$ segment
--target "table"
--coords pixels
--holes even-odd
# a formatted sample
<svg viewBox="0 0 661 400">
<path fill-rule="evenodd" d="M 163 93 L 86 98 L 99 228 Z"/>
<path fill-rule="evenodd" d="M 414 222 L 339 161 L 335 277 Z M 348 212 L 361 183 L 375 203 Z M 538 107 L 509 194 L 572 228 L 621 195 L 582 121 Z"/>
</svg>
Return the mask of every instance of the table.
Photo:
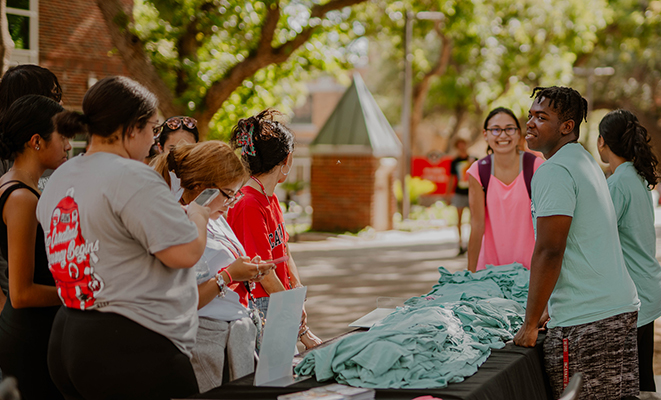
<svg viewBox="0 0 661 400">
<path fill-rule="evenodd" d="M 532 348 L 522 348 L 509 343 L 502 349 L 492 350 L 492 354 L 473 376 L 467 378 L 464 382 L 451 384 L 447 388 L 437 389 L 376 389 L 376 399 L 412 399 L 419 396 L 429 395 L 446 400 L 456 400 L 460 399 L 471 400 L 534 400 L 553 399 L 549 383 L 543 368 L 543 356 L 542 345 L 545 335 L 540 333 L 536 346 Z M 277 387 L 252 387 L 253 374 L 243 378 L 190 398 L 205 399 L 275 399 L 280 395 L 304 390 L 329 384 L 334 382 L 318 382 L 313 378 L 283 388 Z"/>
</svg>

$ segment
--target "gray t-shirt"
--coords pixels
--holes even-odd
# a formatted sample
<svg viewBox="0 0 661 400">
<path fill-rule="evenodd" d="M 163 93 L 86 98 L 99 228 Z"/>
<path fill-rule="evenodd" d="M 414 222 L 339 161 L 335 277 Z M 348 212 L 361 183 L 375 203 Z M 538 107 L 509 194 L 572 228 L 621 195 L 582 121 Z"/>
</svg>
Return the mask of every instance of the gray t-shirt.
<svg viewBox="0 0 661 400">
<path fill-rule="evenodd" d="M 60 297 L 67 307 L 79 309 L 92 309 L 120 314 L 169 339 L 183 352 L 189 356 L 195 340 L 197 325 L 196 311 L 198 299 L 194 269 L 173 269 L 164 265 L 152 254 L 175 245 L 191 242 L 197 237 L 197 229 L 172 196 L 166 183 L 157 173 L 142 163 L 108 153 L 96 153 L 68 160 L 52 174 L 38 204 L 37 218 L 43 227 L 50 269 L 54 276 Z"/>
</svg>

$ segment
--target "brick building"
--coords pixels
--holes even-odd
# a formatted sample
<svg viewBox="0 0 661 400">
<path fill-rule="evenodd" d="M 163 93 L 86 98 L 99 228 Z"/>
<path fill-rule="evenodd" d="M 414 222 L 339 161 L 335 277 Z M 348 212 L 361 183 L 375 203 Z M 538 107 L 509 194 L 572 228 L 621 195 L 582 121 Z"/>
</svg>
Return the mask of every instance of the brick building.
<svg viewBox="0 0 661 400">
<path fill-rule="evenodd" d="M 310 146 L 312 158 L 311 171 L 311 201 L 314 212 L 312 222 L 312 229 L 322 231 L 360 230 L 368 226 L 381 230 L 392 229 L 392 218 L 395 211 L 396 203 L 391 189 L 397 164 L 395 157 L 401 156 L 401 144 L 359 74 L 355 74 L 353 84 L 346 91 L 338 104 Z"/>
<path fill-rule="evenodd" d="M 111 75 L 128 75 L 120 56 L 112 52 L 113 46 L 102 15 L 95 2 L 90 0 L 7 0 L 7 15 L 10 33 L 15 44 L 15 48 L 11 54 L 11 63 L 16 64 L 32 63 L 40 65 L 52 71 L 58 78 L 63 90 L 63 101 L 66 108 L 80 109 L 83 97 L 89 87 L 99 79 Z M 86 144 L 82 141 L 74 141 L 74 147 L 76 152 Z M 133 0 L 125 0 L 129 5 Z"/>
</svg>

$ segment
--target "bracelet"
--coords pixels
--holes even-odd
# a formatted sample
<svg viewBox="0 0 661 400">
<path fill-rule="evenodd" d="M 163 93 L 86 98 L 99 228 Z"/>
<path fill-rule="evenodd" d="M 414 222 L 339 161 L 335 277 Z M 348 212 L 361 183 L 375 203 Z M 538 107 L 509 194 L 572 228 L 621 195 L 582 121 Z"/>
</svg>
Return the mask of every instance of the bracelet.
<svg viewBox="0 0 661 400">
<path fill-rule="evenodd" d="M 227 292 L 227 287 L 223 278 L 221 274 L 217 274 L 215 277 L 216 284 L 217 284 L 220 291 L 220 292 L 217 296 L 217 297 L 222 298 L 224 298 Z"/>
<path fill-rule="evenodd" d="M 310 328 L 308 327 L 307 326 L 305 330 L 304 330 L 298 335 L 299 339 L 308 332 L 310 331 Z"/>
<path fill-rule="evenodd" d="M 228 270 L 228 267 L 224 267 L 226 268 L 222 268 L 219 272 L 219 274 L 223 272 L 225 272 L 227 274 L 229 281 L 228 285 L 229 283 L 230 285 L 233 281 L 233 279 L 231 275 Z"/>
</svg>

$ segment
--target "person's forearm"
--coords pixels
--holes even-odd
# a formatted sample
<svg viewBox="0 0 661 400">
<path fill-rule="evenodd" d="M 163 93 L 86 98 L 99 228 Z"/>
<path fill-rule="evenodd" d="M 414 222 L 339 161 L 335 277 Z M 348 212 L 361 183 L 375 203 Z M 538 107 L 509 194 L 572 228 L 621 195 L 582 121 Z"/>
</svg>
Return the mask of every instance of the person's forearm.
<svg viewBox="0 0 661 400">
<path fill-rule="evenodd" d="M 525 324 L 536 328 L 545 309 L 558 279 L 561 269 L 564 252 L 548 250 L 549 251 L 538 251 L 536 250 L 533 255 L 531 264 L 535 267 L 531 268 L 529 291 L 526 310 Z"/>
<path fill-rule="evenodd" d="M 269 294 L 286 290 L 284 286 L 277 276 L 274 270 L 270 274 L 266 275 L 262 281 L 260 282 L 265 291 Z"/>
<path fill-rule="evenodd" d="M 1 289 L 0 291 L 0 313 L 1 313 L 6 301 L 6 296 L 5 296 L 3 291 Z"/>
<path fill-rule="evenodd" d="M 33 284 L 12 292 L 12 306 L 17 309 L 23 308 L 56 306 L 62 304 L 60 297 L 58 296 L 56 287 L 38 284 Z"/>
<path fill-rule="evenodd" d="M 468 244 L 467 259 L 468 257 L 467 269 L 472 272 L 476 272 L 477 264 L 481 248 L 482 240 L 484 233 L 484 225 L 478 226 L 471 225 L 471 231 Z"/>
<path fill-rule="evenodd" d="M 289 261 L 288 259 L 287 264 L 290 272 L 290 276 L 291 286 L 294 288 L 303 286 L 301 282 L 297 267 L 290 252 L 289 247 L 288 245 L 287 247 L 287 254 L 289 257 Z"/>
</svg>

